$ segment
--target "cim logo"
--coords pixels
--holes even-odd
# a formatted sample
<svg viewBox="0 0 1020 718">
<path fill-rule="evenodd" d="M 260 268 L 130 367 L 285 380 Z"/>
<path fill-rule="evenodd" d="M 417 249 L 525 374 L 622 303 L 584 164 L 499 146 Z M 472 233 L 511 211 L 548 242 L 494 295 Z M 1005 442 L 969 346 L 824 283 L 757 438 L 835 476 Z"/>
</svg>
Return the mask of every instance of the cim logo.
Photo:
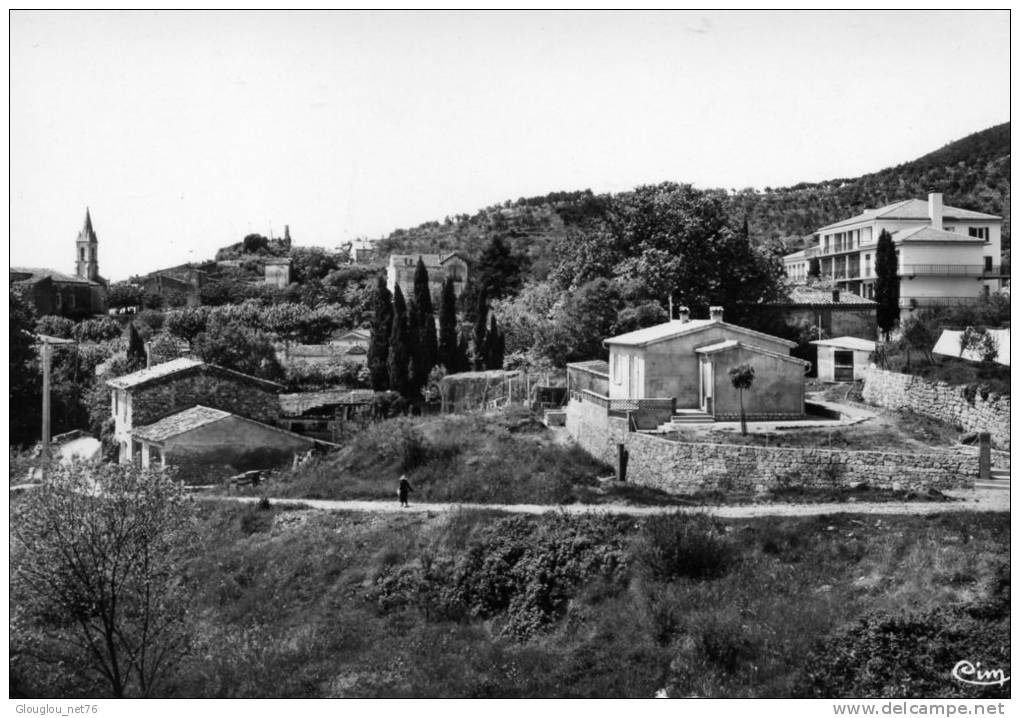
<svg viewBox="0 0 1020 718">
<path fill-rule="evenodd" d="M 959 681 L 970 685 L 981 686 L 1003 685 L 1011 679 L 1001 669 L 983 670 L 980 662 L 974 664 L 966 660 L 961 660 L 954 667 L 951 673 L 952 677 Z"/>
</svg>

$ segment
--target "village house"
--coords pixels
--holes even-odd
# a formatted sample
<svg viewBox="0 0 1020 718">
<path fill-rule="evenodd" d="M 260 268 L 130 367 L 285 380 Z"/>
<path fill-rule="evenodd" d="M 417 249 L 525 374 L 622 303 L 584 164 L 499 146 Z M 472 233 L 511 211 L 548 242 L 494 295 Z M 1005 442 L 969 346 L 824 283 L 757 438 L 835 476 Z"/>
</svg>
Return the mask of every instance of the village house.
<svg viewBox="0 0 1020 718">
<path fill-rule="evenodd" d="M 107 313 L 108 281 L 98 274 L 98 239 L 92 224 L 90 213 L 87 209 L 83 227 L 76 238 L 75 247 L 76 274 L 72 276 L 52 269 L 42 268 L 10 267 L 10 286 L 19 290 L 34 305 L 38 316 L 55 315 L 78 318 Z"/>
<path fill-rule="evenodd" d="M 878 239 L 883 230 L 889 232 L 897 251 L 901 309 L 907 313 L 916 308 L 969 303 L 1002 288 L 1009 281 L 1001 265 L 1001 217 L 944 205 L 942 193 L 930 193 L 927 200 L 907 199 L 876 209 L 868 209 L 856 216 L 822 227 L 815 232 L 816 242 L 814 246 L 786 255 L 783 260 L 787 276 L 798 282 L 807 281 L 813 261 L 817 261 L 819 276 L 832 282 L 835 289 L 874 299 L 875 263 Z"/>
<path fill-rule="evenodd" d="M 830 339 L 811 341 L 817 347 L 817 376 L 821 381 L 836 382 L 850 382 L 862 379 L 870 363 L 872 354 L 876 347 L 876 342 L 853 336 L 843 336 Z"/>
<path fill-rule="evenodd" d="M 195 405 L 146 425 L 131 429 L 132 455 L 143 468 L 172 465 L 182 469 L 191 477 L 209 477 L 212 473 L 221 477 L 248 470 L 272 468 L 292 461 L 293 457 L 313 449 L 316 443 L 313 439 L 223 410 L 200 405 Z"/>
<path fill-rule="evenodd" d="M 191 264 L 185 264 L 154 271 L 148 274 L 132 278 L 132 283 L 142 288 L 144 294 L 159 296 L 165 307 L 198 306 L 201 301 L 201 289 L 209 280 L 209 275 Z"/>
<path fill-rule="evenodd" d="M 282 385 L 189 358 L 180 358 L 106 381 L 111 390 L 112 414 L 115 423 L 114 435 L 119 447 L 119 461 L 126 464 L 141 455 L 143 443 L 134 433 L 140 429 L 182 411 L 199 405 L 228 412 L 261 424 L 274 424 L 279 413 L 279 395 L 283 389 Z M 150 434 L 149 443 L 159 443 Z"/>
<path fill-rule="evenodd" d="M 414 276 L 419 258 L 423 261 L 429 277 L 430 290 L 433 297 L 437 297 L 446 278 L 453 279 L 455 296 L 460 296 L 464 289 L 468 278 L 468 264 L 458 252 L 449 254 L 409 254 L 405 255 L 395 254 L 391 255 L 387 267 L 387 287 L 392 292 L 398 283 L 405 297 L 413 296 Z"/>
<path fill-rule="evenodd" d="M 817 338 L 824 336 L 843 335 L 871 339 L 877 337 L 877 304 L 874 300 L 865 298 L 851 292 L 842 291 L 838 289 L 820 290 L 795 286 L 789 293 L 787 300 L 770 304 L 770 308 L 778 312 L 786 323 L 811 327 Z"/>
<path fill-rule="evenodd" d="M 724 322 L 722 307 L 711 307 L 709 319 L 690 319 L 688 309 L 681 307 L 678 319 L 606 339 L 604 343 L 609 348 L 608 402 L 631 402 L 640 407 L 642 401 L 671 399 L 676 410 L 697 410 L 717 420 L 729 420 L 740 416 L 739 396 L 731 385 L 729 369 L 748 362 L 756 370 L 753 389 L 745 392 L 744 405 L 748 418 L 760 420 L 803 417 L 804 411 L 804 381 L 809 362 L 790 356 L 794 342 Z"/>
</svg>

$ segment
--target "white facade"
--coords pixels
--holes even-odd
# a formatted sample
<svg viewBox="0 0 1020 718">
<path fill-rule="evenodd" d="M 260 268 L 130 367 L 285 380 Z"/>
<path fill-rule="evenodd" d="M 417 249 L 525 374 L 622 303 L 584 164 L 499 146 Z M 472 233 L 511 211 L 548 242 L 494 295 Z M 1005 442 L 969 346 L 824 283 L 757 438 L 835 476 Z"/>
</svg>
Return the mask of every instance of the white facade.
<svg viewBox="0 0 1020 718">
<path fill-rule="evenodd" d="M 1001 272 L 1001 217 L 945 206 L 941 194 L 931 193 L 927 202 L 915 199 L 901 201 L 824 227 L 816 231 L 817 245 L 783 257 L 787 276 L 796 281 L 806 281 L 812 260 L 817 260 L 821 277 L 829 279 L 835 287 L 868 298 L 874 298 L 875 260 L 878 239 L 883 230 L 890 233 L 897 251 L 900 280 L 900 305 L 905 310 L 926 306 L 964 303 L 1001 289 L 1006 278 Z"/>
</svg>

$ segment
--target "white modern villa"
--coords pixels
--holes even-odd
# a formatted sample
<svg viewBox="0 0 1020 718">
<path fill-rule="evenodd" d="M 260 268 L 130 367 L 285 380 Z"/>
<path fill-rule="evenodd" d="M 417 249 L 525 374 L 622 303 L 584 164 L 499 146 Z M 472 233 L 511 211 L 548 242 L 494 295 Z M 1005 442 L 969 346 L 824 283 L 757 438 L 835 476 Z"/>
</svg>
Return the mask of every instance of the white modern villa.
<svg viewBox="0 0 1020 718">
<path fill-rule="evenodd" d="M 907 199 L 876 209 L 868 209 L 861 214 L 818 229 L 814 234 L 815 245 L 783 257 L 786 275 L 798 284 L 807 279 L 812 260 L 818 260 L 820 277 L 829 279 L 835 288 L 869 298 L 874 298 L 875 258 L 879 235 L 884 229 L 890 233 L 897 251 L 900 281 L 900 307 L 906 311 L 918 307 L 967 303 L 1000 289 L 1008 280 L 1001 267 L 1001 217 L 944 205 L 941 193 L 931 193 L 927 200 Z"/>
</svg>

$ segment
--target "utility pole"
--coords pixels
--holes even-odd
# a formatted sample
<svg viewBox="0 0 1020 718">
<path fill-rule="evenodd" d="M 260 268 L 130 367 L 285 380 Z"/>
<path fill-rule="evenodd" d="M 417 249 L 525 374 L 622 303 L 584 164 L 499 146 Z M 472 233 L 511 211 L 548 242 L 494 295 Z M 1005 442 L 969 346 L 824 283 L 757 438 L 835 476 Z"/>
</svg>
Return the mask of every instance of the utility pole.
<svg viewBox="0 0 1020 718">
<path fill-rule="evenodd" d="M 42 404 L 42 434 L 41 463 L 42 479 L 46 480 L 46 471 L 50 456 L 50 433 L 51 429 L 50 420 L 51 407 L 50 386 L 52 347 L 47 337 L 43 337 L 42 353 L 43 369 Z"/>
</svg>

